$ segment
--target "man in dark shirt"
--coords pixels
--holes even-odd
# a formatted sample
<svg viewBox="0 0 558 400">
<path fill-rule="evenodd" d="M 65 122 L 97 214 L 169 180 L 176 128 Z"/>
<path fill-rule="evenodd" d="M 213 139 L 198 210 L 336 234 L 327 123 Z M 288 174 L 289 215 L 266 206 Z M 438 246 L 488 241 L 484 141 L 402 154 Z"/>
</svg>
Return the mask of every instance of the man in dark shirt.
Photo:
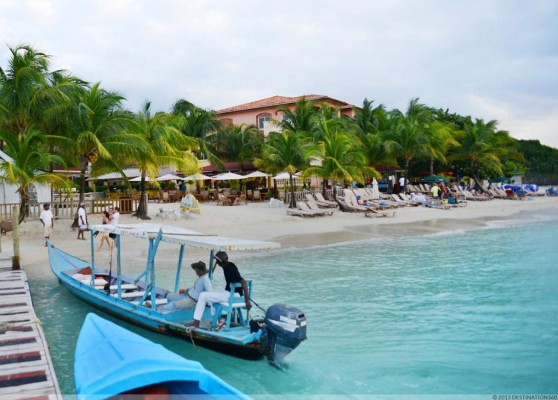
<svg viewBox="0 0 558 400">
<path fill-rule="evenodd" d="M 213 305 L 213 303 L 228 302 L 230 295 L 230 287 L 232 283 L 240 283 L 242 287 L 235 290 L 235 291 L 239 296 L 243 296 L 244 293 L 248 294 L 249 292 L 246 282 L 239 273 L 237 266 L 233 263 L 228 261 L 228 257 L 227 253 L 223 251 L 219 251 L 214 256 L 217 265 L 223 268 L 226 285 L 225 289 L 215 289 L 211 291 L 202 292 L 199 297 L 194 313 L 194 321 L 186 325 L 198 328 L 206 306 L 206 304 Z M 249 296 L 245 296 L 246 307 L 248 310 L 252 307 Z M 212 306 L 212 308 L 212 314 L 214 311 Z"/>
</svg>

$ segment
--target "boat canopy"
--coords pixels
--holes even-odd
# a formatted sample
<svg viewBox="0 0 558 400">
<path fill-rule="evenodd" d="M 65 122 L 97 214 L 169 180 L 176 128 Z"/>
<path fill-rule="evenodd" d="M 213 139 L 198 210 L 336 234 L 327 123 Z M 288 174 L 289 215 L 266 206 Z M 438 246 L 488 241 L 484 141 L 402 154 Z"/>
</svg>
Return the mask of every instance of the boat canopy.
<svg viewBox="0 0 558 400">
<path fill-rule="evenodd" d="M 121 224 L 115 225 L 107 224 L 90 226 L 90 230 L 94 231 L 114 233 L 118 235 L 149 239 L 155 239 L 161 230 L 161 241 L 210 250 L 264 250 L 280 248 L 280 244 L 275 242 L 262 241 L 233 238 L 205 234 L 192 230 L 170 225 L 146 223 L 141 223 L 137 224 Z"/>
</svg>

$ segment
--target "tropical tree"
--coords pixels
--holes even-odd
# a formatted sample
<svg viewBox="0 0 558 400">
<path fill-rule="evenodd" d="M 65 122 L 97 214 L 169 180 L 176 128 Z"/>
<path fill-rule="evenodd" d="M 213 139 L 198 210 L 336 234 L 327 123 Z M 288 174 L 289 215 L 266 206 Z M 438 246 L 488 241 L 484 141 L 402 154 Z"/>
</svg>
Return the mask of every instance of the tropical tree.
<svg viewBox="0 0 558 400">
<path fill-rule="evenodd" d="M 199 153 L 198 158 L 206 158 L 211 164 L 222 167 L 224 165 L 216 154 L 209 137 L 213 134 L 217 132 L 222 126 L 221 122 L 216 118 L 217 116 L 214 112 L 202 109 L 183 99 L 178 99 L 171 108 L 171 113 L 183 117 L 178 127 L 182 132 L 186 136 L 197 139 L 199 144 Z"/>
<path fill-rule="evenodd" d="M 98 82 L 90 88 L 81 92 L 74 102 L 69 119 L 69 124 L 66 131 L 61 135 L 52 136 L 66 158 L 79 167 L 80 171 L 80 179 L 79 202 L 84 200 L 86 172 L 91 164 L 91 176 L 108 171 L 118 171 L 122 173 L 122 166 L 138 159 L 143 152 L 148 151 L 148 145 L 142 137 L 134 132 L 133 127 L 136 123 L 131 114 L 124 111 L 121 106 L 122 96 L 115 92 L 104 90 Z M 77 224 L 77 215 L 73 225 Z"/>
<path fill-rule="evenodd" d="M 429 134 L 428 127 L 432 120 L 432 114 L 429 108 L 422 104 L 418 103 L 418 98 L 411 100 L 405 115 L 398 110 L 392 111 L 393 125 L 389 132 L 385 133 L 385 145 L 388 152 L 394 156 L 404 160 L 405 178 L 405 182 L 409 182 L 409 169 L 411 161 L 418 157 L 428 157 L 431 153 L 431 144 L 429 138 Z"/>
<path fill-rule="evenodd" d="M 71 105 L 70 101 L 57 84 L 65 74 L 59 71 L 53 73 L 49 72 L 49 56 L 26 45 L 21 45 L 14 47 L 8 46 L 11 56 L 7 70 L 0 68 L 0 130 L 17 135 L 26 135 L 31 128 L 40 128 L 42 123 L 49 119 L 56 118 L 60 115 L 60 110 Z"/>
<path fill-rule="evenodd" d="M 338 119 L 322 120 L 318 122 L 317 129 L 320 133 L 317 145 L 308 155 L 317 162 L 305 169 L 303 176 L 310 176 L 315 175 L 325 178 L 333 179 L 334 187 L 337 183 L 357 181 L 363 183 L 365 176 L 370 176 L 379 177 L 380 175 L 376 170 L 368 166 L 367 158 L 360 141 L 356 136 L 343 128 L 343 123 Z M 334 198 L 336 196 L 336 192 L 334 188 Z"/>
<path fill-rule="evenodd" d="M 8 182 L 16 186 L 20 197 L 19 212 L 19 224 L 23 221 L 27 213 L 27 207 L 29 200 L 29 190 L 33 185 L 50 184 L 60 187 L 68 187 L 69 183 L 66 179 L 56 174 L 49 172 L 51 164 L 63 165 L 63 159 L 57 155 L 48 152 L 48 148 L 47 136 L 32 127 L 26 129 L 25 135 L 15 135 L 9 132 L 0 132 L 0 139 L 5 142 L 4 151 L 14 160 L 11 162 L 5 162 L 0 164 L 0 169 L 3 173 L 3 179 Z"/>
<path fill-rule="evenodd" d="M 269 136 L 268 143 L 263 146 L 262 158 L 256 161 L 256 165 L 268 165 L 268 171 L 286 171 L 289 175 L 289 179 L 291 194 L 289 208 L 296 208 L 296 201 L 294 191 L 294 175 L 297 171 L 306 169 L 308 165 L 308 153 L 310 149 L 307 142 L 305 142 L 303 133 L 299 131 L 284 130 L 283 132 L 272 132 Z"/>
<path fill-rule="evenodd" d="M 286 106 L 280 107 L 279 110 L 283 115 L 282 120 L 275 123 L 284 131 L 287 130 L 293 132 L 303 133 L 307 135 L 311 135 L 316 127 L 316 125 L 320 112 L 319 108 L 314 101 L 307 100 L 303 98 L 297 102 L 293 110 Z"/>
<path fill-rule="evenodd" d="M 430 175 L 434 175 L 434 161 L 436 160 L 444 164 L 447 162 L 446 157 L 449 150 L 454 147 L 458 147 L 460 144 L 455 138 L 455 129 L 453 124 L 448 123 L 441 121 L 435 121 L 429 126 L 428 130 L 430 149 Z"/>
<path fill-rule="evenodd" d="M 251 161 L 255 158 L 259 157 L 264 141 L 263 136 L 257 127 L 253 125 L 241 124 L 228 126 L 222 129 L 211 137 L 214 149 L 216 154 L 221 160 L 228 161 L 238 162 L 240 170 L 242 173 L 243 164 Z"/>
<path fill-rule="evenodd" d="M 385 131 L 390 127 L 388 117 L 383 104 L 373 108 L 373 102 L 365 98 L 363 102 L 362 108 L 353 108 L 355 115 L 353 120 L 354 124 L 355 132 L 361 139 L 370 134 L 377 134 Z"/>
<path fill-rule="evenodd" d="M 135 165 L 139 168 L 141 173 L 140 190 L 140 200 L 138 208 L 133 215 L 142 219 L 150 219 L 147 214 L 147 205 L 145 193 L 145 183 L 147 177 L 154 178 L 162 165 L 173 166 L 189 173 L 198 170 L 198 160 L 190 150 L 199 148 L 197 140 L 186 136 L 174 126 L 173 116 L 165 113 L 151 113 L 151 102 L 146 101 L 135 117 L 136 123 L 133 128 L 133 132 L 145 141 L 148 146 L 135 161 Z"/>
<path fill-rule="evenodd" d="M 465 124 L 463 131 L 459 131 L 457 137 L 461 145 L 455 151 L 452 155 L 448 157 L 448 161 L 460 161 L 465 162 L 468 166 L 468 171 L 475 180 L 475 189 L 484 191 L 480 180 L 488 174 L 495 174 L 500 177 L 503 173 L 502 168 L 502 158 L 506 158 L 520 160 L 524 159 L 521 153 L 517 150 L 516 143 L 509 135 L 506 131 L 501 131 L 497 130 L 498 121 L 492 120 L 486 123 L 481 119 L 476 119 L 474 123 L 472 122 Z"/>
</svg>

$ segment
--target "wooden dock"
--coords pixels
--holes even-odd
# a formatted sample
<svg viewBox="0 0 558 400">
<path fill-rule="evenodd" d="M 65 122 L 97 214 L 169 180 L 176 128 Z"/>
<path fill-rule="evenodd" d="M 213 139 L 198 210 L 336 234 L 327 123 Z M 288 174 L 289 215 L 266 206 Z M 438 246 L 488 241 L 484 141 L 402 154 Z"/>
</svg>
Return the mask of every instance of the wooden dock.
<svg viewBox="0 0 558 400">
<path fill-rule="evenodd" d="M 11 270 L 11 252 L 2 252 L 0 256 L 0 398 L 41 400 L 62 398 L 42 328 L 34 310 L 26 275 L 23 269 L 19 270 Z"/>
</svg>

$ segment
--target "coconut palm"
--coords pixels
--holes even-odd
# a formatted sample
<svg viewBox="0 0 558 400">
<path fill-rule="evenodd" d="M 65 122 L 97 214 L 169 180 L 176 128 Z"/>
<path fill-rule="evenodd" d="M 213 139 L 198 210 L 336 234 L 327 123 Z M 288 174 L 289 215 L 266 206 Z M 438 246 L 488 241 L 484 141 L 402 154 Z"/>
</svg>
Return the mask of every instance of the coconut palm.
<svg viewBox="0 0 558 400">
<path fill-rule="evenodd" d="M 281 121 L 275 122 L 282 130 L 288 130 L 292 132 L 302 132 L 308 135 L 311 135 L 316 127 L 316 125 L 320 112 L 319 108 L 314 101 L 307 100 L 303 98 L 297 102 L 293 110 L 286 106 L 280 107 L 278 111 L 282 113 L 283 117 Z"/>
<path fill-rule="evenodd" d="M 428 131 L 430 139 L 430 175 L 435 175 L 434 166 L 434 161 L 436 160 L 444 164 L 446 163 L 446 155 L 451 148 L 460 146 L 459 142 L 455 139 L 455 128 L 453 124 L 448 123 L 441 121 L 434 121 L 429 127 Z"/>
<path fill-rule="evenodd" d="M 353 134 L 349 131 L 343 129 L 343 123 L 338 119 L 322 120 L 317 123 L 317 130 L 321 133 L 317 142 L 317 147 L 313 148 L 309 155 L 315 159 L 319 159 L 319 165 L 313 165 L 305 169 L 304 176 L 309 176 L 316 175 L 325 178 L 333 179 L 334 187 L 337 183 L 357 181 L 363 183 L 365 176 L 370 176 L 379 177 L 380 175 L 376 170 L 368 166 L 366 154 L 363 150 L 360 140 Z M 336 196 L 336 192 L 334 188 L 334 198 Z"/>
<path fill-rule="evenodd" d="M 67 76 L 61 70 L 54 73 L 49 72 L 49 56 L 25 45 L 20 45 L 15 47 L 8 47 L 11 55 L 8 69 L 4 70 L 0 67 L 0 129 L 15 135 L 26 135 L 27 131 L 33 128 L 40 129 L 42 124 L 60 116 L 60 111 L 72 105 L 70 101 L 58 84 Z"/>
<path fill-rule="evenodd" d="M 199 145 L 200 158 L 206 158 L 211 164 L 222 167 L 222 162 L 215 154 L 215 150 L 211 144 L 209 136 L 215 133 L 221 128 L 222 124 L 216 117 L 217 116 L 214 112 L 202 109 L 183 99 L 178 99 L 171 108 L 171 113 L 183 117 L 178 127 L 186 136 L 198 139 Z"/>
<path fill-rule="evenodd" d="M 416 158 L 427 157 L 432 153 L 428 128 L 432 120 L 432 114 L 430 109 L 423 104 L 418 103 L 418 98 L 411 100 L 405 115 L 398 110 L 392 111 L 393 125 L 385 135 L 385 144 L 387 151 L 395 157 L 403 159 L 405 163 L 404 167 L 405 171 L 405 181 L 409 182 L 409 169 L 411 161 Z"/>
<path fill-rule="evenodd" d="M 172 116 L 165 113 L 151 113 L 151 103 L 146 101 L 136 116 L 136 124 L 132 130 L 146 142 L 148 146 L 135 161 L 135 165 L 139 168 L 141 173 L 140 190 L 140 202 L 134 216 L 143 219 L 150 219 L 147 214 L 147 205 L 145 195 L 145 181 L 148 176 L 154 178 L 162 165 L 172 166 L 187 172 L 195 172 L 198 167 L 198 160 L 189 149 L 198 149 L 198 143 L 196 139 L 185 136 L 173 125 Z"/>
<path fill-rule="evenodd" d="M 70 187 L 67 179 L 55 174 L 49 172 L 51 164 L 63 165 L 63 159 L 57 155 L 48 152 L 49 149 L 46 136 L 32 127 L 26 129 L 25 135 L 15 135 L 9 132 L 4 132 L 0 131 L 0 139 L 5 142 L 4 150 L 13 160 L 13 162 L 5 162 L 0 164 L 0 169 L 3 173 L 3 179 L 16 186 L 20 197 L 19 212 L 19 224 L 23 221 L 26 215 L 27 207 L 29 200 L 29 189 L 36 184 L 51 184 L 60 187 Z"/>
<path fill-rule="evenodd" d="M 216 154 L 221 160 L 228 161 L 238 162 L 242 174 L 243 163 L 251 161 L 259 156 L 264 142 L 264 138 L 258 128 L 253 125 L 241 124 L 239 125 L 232 125 L 224 128 L 211 137 L 213 145 Z"/>
<path fill-rule="evenodd" d="M 289 175 L 289 180 L 291 192 L 290 208 L 296 208 L 296 201 L 294 191 L 294 181 L 293 176 L 297 171 L 306 169 L 308 166 L 308 158 L 309 144 L 305 142 L 303 133 L 295 131 L 286 130 L 282 132 L 272 132 L 268 138 L 268 143 L 264 145 L 262 158 L 256 162 L 256 165 L 268 165 L 267 170 L 271 172 L 282 171 L 286 171 Z"/>
<path fill-rule="evenodd" d="M 455 150 L 455 153 L 448 157 L 448 161 L 462 161 L 467 163 L 470 172 L 475 181 L 475 189 L 485 191 L 480 183 L 483 176 L 482 170 L 500 176 L 503 174 L 502 169 L 502 158 L 505 157 L 511 159 L 522 160 L 522 156 L 516 148 L 516 143 L 509 135 L 506 131 L 498 131 L 497 128 L 498 121 L 492 120 L 486 123 L 481 119 L 476 119 L 475 122 L 466 123 L 463 131 L 460 131 L 457 136 L 461 146 Z"/>
<path fill-rule="evenodd" d="M 106 172 L 118 171 L 122 173 L 122 166 L 138 159 L 143 152 L 147 151 L 148 145 L 142 137 L 134 133 L 133 127 L 136 123 L 130 113 L 124 112 L 121 106 L 122 97 L 118 93 L 105 90 L 97 83 L 89 89 L 85 90 L 75 99 L 70 116 L 68 129 L 62 134 L 53 137 L 64 153 L 64 156 L 80 168 L 80 180 L 79 201 L 82 202 L 84 198 L 86 173 L 91 164 L 91 176 Z M 77 224 L 77 214 L 73 224 Z"/>
<path fill-rule="evenodd" d="M 354 122 L 355 131 L 362 140 L 367 134 L 377 134 L 386 131 L 389 126 L 388 116 L 383 105 L 373 107 L 373 101 L 369 101 L 368 99 L 364 99 L 362 108 L 353 108 L 355 113 Z"/>
</svg>

